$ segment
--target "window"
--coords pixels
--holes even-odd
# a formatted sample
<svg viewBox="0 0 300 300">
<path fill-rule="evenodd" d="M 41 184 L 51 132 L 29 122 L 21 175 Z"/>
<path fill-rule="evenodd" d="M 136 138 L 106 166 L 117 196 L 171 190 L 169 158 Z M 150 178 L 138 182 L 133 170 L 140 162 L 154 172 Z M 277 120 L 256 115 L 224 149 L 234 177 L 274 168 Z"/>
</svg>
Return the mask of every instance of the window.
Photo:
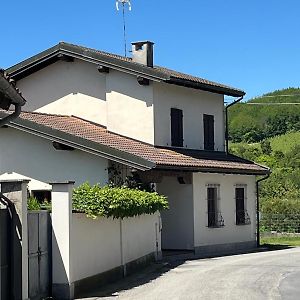
<svg viewBox="0 0 300 300">
<path fill-rule="evenodd" d="M 246 207 L 246 186 L 242 185 L 237 185 L 235 189 L 235 193 L 236 211 L 236 224 L 239 225 L 243 225 L 250 224 L 250 218 L 247 212 Z"/>
<path fill-rule="evenodd" d="M 214 150 L 214 116 L 212 115 L 208 115 L 204 114 L 203 116 L 203 120 L 204 138 L 204 149 L 207 150 Z"/>
<path fill-rule="evenodd" d="M 208 227 L 220 227 L 224 226 L 224 220 L 221 214 L 218 209 L 219 191 L 219 185 L 208 185 L 207 190 L 207 199 L 208 219 Z"/>
<path fill-rule="evenodd" d="M 32 196 L 36 198 L 40 203 L 43 203 L 44 201 L 51 202 L 51 191 L 47 190 L 35 190 L 31 191 Z"/>
<path fill-rule="evenodd" d="M 173 108 L 171 108 L 171 145 L 174 146 L 179 147 L 183 147 L 183 111 L 179 109 Z"/>
</svg>

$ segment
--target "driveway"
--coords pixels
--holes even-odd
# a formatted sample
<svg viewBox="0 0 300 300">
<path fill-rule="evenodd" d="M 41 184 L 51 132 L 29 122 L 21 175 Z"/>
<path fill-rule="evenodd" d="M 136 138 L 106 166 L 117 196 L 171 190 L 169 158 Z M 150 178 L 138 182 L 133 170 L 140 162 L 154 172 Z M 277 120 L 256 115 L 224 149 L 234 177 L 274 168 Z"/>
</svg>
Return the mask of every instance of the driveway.
<svg viewBox="0 0 300 300">
<path fill-rule="evenodd" d="M 116 284 L 110 286 L 105 290 L 95 292 L 92 297 L 84 299 L 128 299 L 132 300 L 153 299 L 218 299 L 243 300 L 249 299 L 253 300 L 278 299 L 295 300 L 300 299 L 300 248 L 289 249 L 267 252 L 263 252 L 239 255 L 205 259 L 190 260 L 177 265 L 149 271 L 132 276 Z"/>
</svg>

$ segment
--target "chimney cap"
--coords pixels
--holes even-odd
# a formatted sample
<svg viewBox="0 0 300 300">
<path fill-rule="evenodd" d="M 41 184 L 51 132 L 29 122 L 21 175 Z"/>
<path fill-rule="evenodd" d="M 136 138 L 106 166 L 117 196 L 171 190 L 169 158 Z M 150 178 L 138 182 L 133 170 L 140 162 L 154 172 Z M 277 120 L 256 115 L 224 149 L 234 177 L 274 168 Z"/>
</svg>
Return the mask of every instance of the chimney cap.
<svg viewBox="0 0 300 300">
<path fill-rule="evenodd" d="M 149 44 L 154 45 L 154 42 L 150 41 L 136 41 L 138 42 L 133 42 L 130 44 L 134 45 L 138 45 Z"/>
</svg>

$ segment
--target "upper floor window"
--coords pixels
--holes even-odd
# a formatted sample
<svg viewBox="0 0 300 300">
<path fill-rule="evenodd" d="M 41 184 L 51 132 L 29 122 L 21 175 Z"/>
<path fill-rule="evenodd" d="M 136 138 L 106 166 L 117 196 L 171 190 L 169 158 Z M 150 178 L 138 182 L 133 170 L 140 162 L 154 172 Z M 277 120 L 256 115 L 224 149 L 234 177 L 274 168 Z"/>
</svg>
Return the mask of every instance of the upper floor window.
<svg viewBox="0 0 300 300">
<path fill-rule="evenodd" d="M 171 108 L 171 145 L 174 146 L 179 147 L 183 147 L 183 111 L 179 109 L 175 108 Z"/>
<path fill-rule="evenodd" d="M 214 116 L 212 115 L 208 115 L 204 114 L 203 117 L 204 138 L 204 150 L 214 150 Z"/>
<path fill-rule="evenodd" d="M 236 211 L 236 224 L 239 225 L 243 225 L 250 224 L 250 218 L 247 212 L 246 207 L 246 185 L 237 185 L 235 189 L 235 193 Z"/>
</svg>

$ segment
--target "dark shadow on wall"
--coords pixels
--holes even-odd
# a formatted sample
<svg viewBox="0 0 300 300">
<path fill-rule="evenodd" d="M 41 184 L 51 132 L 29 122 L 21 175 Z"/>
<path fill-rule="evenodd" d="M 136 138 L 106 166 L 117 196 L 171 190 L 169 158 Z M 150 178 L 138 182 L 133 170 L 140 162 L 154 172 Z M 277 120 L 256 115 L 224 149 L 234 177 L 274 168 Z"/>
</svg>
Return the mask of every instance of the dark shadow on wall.
<svg viewBox="0 0 300 300">
<path fill-rule="evenodd" d="M 58 245 L 57 239 L 54 232 L 52 227 L 51 226 L 52 236 L 52 274 L 54 271 L 54 282 L 52 282 L 52 295 L 53 299 L 65 300 L 69 299 L 73 299 L 74 287 L 70 284 L 68 284 L 69 280 L 67 274 L 61 254 Z"/>
</svg>

